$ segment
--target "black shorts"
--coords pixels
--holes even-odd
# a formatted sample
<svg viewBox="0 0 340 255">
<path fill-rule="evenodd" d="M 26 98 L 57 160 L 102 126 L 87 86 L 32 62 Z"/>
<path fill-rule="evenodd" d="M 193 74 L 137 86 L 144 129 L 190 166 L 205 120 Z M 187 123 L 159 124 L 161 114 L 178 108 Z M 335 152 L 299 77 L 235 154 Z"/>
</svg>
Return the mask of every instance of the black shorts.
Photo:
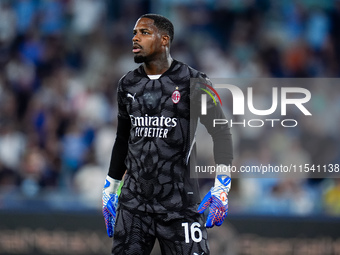
<svg viewBox="0 0 340 255">
<path fill-rule="evenodd" d="M 119 207 L 115 224 L 113 241 L 112 254 L 119 255 L 142 255 L 150 254 L 157 238 L 163 255 L 185 255 L 190 254 L 205 255 L 209 254 L 209 249 L 207 239 L 207 231 L 204 225 L 204 219 L 203 215 L 196 213 L 195 214 L 183 215 L 183 218 L 170 219 L 165 215 L 159 214 L 141 213 L 137 211 L 131 211 Z"/>
</svg>

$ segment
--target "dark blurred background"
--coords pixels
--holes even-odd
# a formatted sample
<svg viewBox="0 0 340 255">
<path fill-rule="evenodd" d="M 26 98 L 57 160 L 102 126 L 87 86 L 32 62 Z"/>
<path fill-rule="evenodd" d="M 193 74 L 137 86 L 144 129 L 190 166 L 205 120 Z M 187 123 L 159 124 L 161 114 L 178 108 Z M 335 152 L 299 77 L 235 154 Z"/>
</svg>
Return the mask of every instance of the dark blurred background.
<svg viewBox="0 0 340 255">
<path fill-rule="evenodd" d="M 151 12 L 164 15 L 173 21 L 175 28 L 172 56 L 215 78 L 257 78 L 261 77 L 284 78 L 314 78 L 321 77 L 336 78 L 340 76 L 340 0 L 288 0 L 284 1 L 256 0 L 160 0 L 127 0 L 123 1 L 95 0 L 0 0 L 0 212 L 27 213 L 47 212 L 73 215 L 85 212 L 99 216 L 101 208 L 101 191 L 108 168 L 112 146 L 115 138 L 117 108 L 116 101 L 116 88 L 119 78 L 128 71 L 136 67 L 131 52 L 133 26 L 140 15 Z M 269 133 L 264 130 L 257 132 L 235 131 L 235 163 L 241 165 L 268 162 L 268 158 L 276 158 L 272 163 L 282 164 L 296 159 L 309 164 L 335 164 L 340 162 L 339 134 L 340 114 L 340 89 L 334 85 L 325 87 L 317 86 L 310 87 L 313 97 L 313 110 L 320 113 L 325 124 L 320 127 L 312 121 L 299 127 L 298 132 L 287 132 L 279 128 Z M 340 181 L 336 178 L 311 178 L 307 176 L 296 181 L 241 178 L 235 180 L 230 196 L 230 216 L 246 215 L 280 217 L 320 217 L 337 221 L 340 214 Z M 261 143 L 265 135 L 267 143 Z M 206 188 L 212 184 L 207 182 Z"/>
</svg>

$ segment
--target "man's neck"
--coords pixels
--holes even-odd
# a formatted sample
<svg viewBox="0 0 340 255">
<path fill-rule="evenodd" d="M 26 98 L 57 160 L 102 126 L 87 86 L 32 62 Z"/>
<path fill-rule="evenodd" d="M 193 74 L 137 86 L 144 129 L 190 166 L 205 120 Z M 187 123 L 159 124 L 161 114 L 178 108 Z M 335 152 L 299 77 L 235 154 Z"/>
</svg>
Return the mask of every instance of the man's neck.
<svg viewBox="0 0 340 255">
<path fill-rule="evenodd" d="M 173 60 L 170 55 L 169 56 L 163 59 L 163 58 L 147 62 L 144 62 L 143 67 L 144 65 L 144 69 L 147 75 L 155 75 L 162 74 L 167 71 L 170 67 L 172 63 Z"/>
</svg>

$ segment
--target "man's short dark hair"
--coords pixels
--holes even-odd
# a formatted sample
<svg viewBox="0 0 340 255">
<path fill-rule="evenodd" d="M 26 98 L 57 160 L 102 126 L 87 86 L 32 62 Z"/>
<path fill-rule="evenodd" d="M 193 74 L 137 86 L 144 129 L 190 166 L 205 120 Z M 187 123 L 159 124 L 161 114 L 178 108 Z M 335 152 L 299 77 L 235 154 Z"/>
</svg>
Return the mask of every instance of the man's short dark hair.
<svg viewBox="0 0 340 255">
<path fill-rule="evenodd" d="M 172 42 L 174 37 L 174 27 L 171 21 L 165 17 L 161 15 L 157 14 L 145 14 L 140 17 L 141 18 L 148 18 L 153 20 L 154 21 L 154 25 L 161 31 L 165 32 L 169 35 L 170 39 L 170 42 Z"/>
</svg>

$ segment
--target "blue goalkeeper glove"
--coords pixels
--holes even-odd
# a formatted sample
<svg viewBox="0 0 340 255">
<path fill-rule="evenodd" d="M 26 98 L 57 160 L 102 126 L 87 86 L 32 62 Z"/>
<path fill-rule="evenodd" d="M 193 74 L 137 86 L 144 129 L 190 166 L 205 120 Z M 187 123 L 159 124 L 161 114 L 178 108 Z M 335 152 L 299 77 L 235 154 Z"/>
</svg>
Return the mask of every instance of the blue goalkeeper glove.
<svg viewBox="0 0 340 255">
<path fill-rule="evenodd" d="M 103 190 L 103 194 L 102 198 L 103 206 L 102 210 L 105 221 L 107 233 L 109 237 L 113 237 L 114 228 L 116 217 L 116 211 L 118 203 L 118 199 L 120 192 L 121 184 L 124 182 L 111 178 L 110 176 L 106 176 L 105 184 Z"/>
<path fill-rule="evenodd" d="M 205 196 L 202 201 L 198 208 L 198 212 L 203 213 L 210 206 L 209 213 L 207 218 L 206 227 L 209 228 L 216 226 L 221 226 L 228 212 L 228 200 L 227 196 L 229 191 L 231 187 L 231 180 L 229 176 L 224 174 L 217 175 L 215 180 L 215 184 Z"/>
</svg>

